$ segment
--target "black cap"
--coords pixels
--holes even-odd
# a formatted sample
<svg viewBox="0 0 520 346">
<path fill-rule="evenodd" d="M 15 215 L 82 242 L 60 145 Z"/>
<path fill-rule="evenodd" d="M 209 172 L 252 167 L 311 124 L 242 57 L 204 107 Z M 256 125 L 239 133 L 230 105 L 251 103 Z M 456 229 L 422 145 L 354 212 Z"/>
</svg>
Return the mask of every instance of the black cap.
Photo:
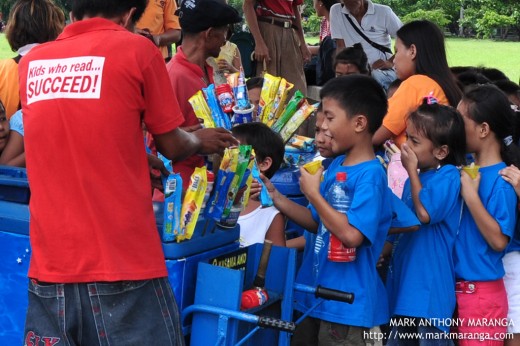
<svg viewBox="0 0 520 346">
<path fill-rule="evenodd" d="M 201 32 L 210 28 L 223 26 L 240 22 L 242 19 L 237 10 L 227 4 L 222 0 L 183 0 L 181 6 L 175 13 L 175 14 L 179 16 L 180 24 L 183 31 L 193 33 Z"/>
</svg>

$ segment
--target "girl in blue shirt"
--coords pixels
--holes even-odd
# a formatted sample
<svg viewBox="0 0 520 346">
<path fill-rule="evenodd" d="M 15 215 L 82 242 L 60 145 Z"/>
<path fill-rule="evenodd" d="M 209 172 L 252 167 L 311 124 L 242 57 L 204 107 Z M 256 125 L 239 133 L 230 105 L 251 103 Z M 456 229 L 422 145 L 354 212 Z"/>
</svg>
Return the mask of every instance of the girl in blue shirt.
<svg viewBox="0 0 520 346">
<path fill-rule="evenodd" d="M 504 269 L 502 258 L 514 232 L 516 217 L 517 198 L 513 187 L 500 176 L 499 172 L 510 164 L 519 165 L 518 147 L 513 143 L 512 136 L 514 116 L 506 96 L 499 89 L 492 85 L 482 85 L 474 88 L 466 93 L 457 108 L 463 117 L 465 125 L 467 149 L 474 154 L 476 165 L 480 166 L 478 175 L 473 179 L 465 172 L 461 171 L 461 194 L 465 202 L 455 248 L 456 293 L 458 319 L 462 322 L 457 329 L 461 336 L 460 345 L 481 345 L 478 340 L 463 340 L 464 336 L 479 333 L 484 337 L 486 345 L 502 345 L 508 323 L 507 318 L 508 306 L 506 292 L 503 281 Z"/>
<path fill-rule="evenodd" d="M 449 322 L 455 308 L 455 281 L 453 253 L 462 204 L 460 196 L 460 175 L 456 166 L 464 162 L 465 152 L 464 121 L 454 108 L 437 104 L 435 99 L 429 97 L 407 120 L 407 141 L 402 145 L 401 161 L 409 176 L 405 184 L 402 199 L 415 213 L 421 223 L 418 231 L 399 235 L 396 241 L 387 283 L 391 314 L 397 323 L 389 335 L 388 345 L 402 345 L 410 343 L 410 334 L 401 338 L 406 332 L 418 334 L 417 342 L 421 345 L 425 338 L 418 336 L 422 333 L 435 334 L 436 345 L 453 345 L 445 333 L 449 332 Z"/>
</svg>

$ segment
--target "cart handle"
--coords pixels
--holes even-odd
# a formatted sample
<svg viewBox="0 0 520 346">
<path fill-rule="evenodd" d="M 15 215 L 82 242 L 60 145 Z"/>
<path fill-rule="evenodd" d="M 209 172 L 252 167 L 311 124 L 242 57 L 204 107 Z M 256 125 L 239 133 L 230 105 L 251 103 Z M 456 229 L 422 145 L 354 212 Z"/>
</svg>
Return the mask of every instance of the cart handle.
<svg viewBox="0 0 520 346">
<path fill-rule="evenodd" d="M 185 308 L 182 313 L 182 318 L 185 319 L 190 314 L 196 312 L 202 312 L 216 315 L 225 316 L 257 325 L 263 328 L 269 328 L 287 332 L 294 332 L 296 326 L 294 322 L 285 321 L 277 318 L 263 316 L 259 316 L 248 313 L 206 305 L 198 304 L 200 305 L 192 305 Z"/>
<path fill-rule="evenodd" d="M 293 288 L 298 291 L 314 294 L 316 298 L 323 298 L 329 300 L 334 300 L 349 303 L 347 304 L 352 304 L 354 300 L 354 294 L 352 293 L 341 291 L 334 289 L 323 287 L 319 285 L 315 288 L 311 286 L 295 283 Z"/>
</svg>

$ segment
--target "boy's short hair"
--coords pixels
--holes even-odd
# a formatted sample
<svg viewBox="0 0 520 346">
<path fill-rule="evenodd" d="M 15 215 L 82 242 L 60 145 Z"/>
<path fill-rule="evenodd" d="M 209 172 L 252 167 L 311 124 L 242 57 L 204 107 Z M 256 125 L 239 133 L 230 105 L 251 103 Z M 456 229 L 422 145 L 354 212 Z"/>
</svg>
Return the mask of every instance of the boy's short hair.
<svg viewBox="0 0 520 346">
<path fill-rule="evenodd" d="M 283 161 L 285 149 L 283 140 L 278 133 L 275 132 L 264 123 L 256 122 L 251 123 L 239 124 L 231 129 L 232 134 L 236 137 L 244 140 L 247 144 L 252 146 L 259 161 L 263 161 L 266 157 L 271 157 L 272 163 L 269 169 L 263 173 L 267 178 L 271 178 L 280 167 Z"/>
<path fill-rule="evenodd" d="M 137 8 L 132 17 L 132 22 L 136 23 L 143 13 L 148 3 L 148 0 L 71 0 L 71 7 L 73 16 L 79 20 L 83 19 L 85 16 L 92 17 L 100 17 L 111 18 L 122 14 L 128 11 L 133 7 Z"/>
<path fill-rule="evenodd" d="M 256 88 L 262 88 L 264 80 L 264 78 L 262 77 L 252 77 L 246 81 L 246 86 L 248 90 L 250 90 Z"/>
<path fill-rule="evenodd" d="M 345 111 L 349 117 L 361 114 L 367 117 L 368 121 L 368 130 L 372 135 L 382 125 L 382 121 L 387 112 L 388 104 L 386 93 L 379 83 L 369 76 L 361 75 L 349 75 L 332 79 L 326 83 L 320 92 L 320 99 L 329 98 L 336 100 Z"/>
</svg>

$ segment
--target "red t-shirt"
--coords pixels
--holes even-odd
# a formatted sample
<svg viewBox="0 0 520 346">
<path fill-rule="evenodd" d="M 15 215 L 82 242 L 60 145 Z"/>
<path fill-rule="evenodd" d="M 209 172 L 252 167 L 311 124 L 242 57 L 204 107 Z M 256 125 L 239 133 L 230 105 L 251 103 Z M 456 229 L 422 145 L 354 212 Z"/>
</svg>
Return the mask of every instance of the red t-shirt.
<svg viewBox="0 0 520 346">
<path fill-rule="evenodd" d="M 207 75 L 199 66 L 188 61 L 181 47 L 179 47 L 176 54 L 167 65 L 168 73 L 171 85 L 185 119 L 181 126 L 188 126 L 197 125 L 199 122 L 194 112 L 189 100 L 195 93 L 213 83 L 213 69 L 206 63 L 206 67 Z M 178 162 L 173 165 L 174 172 L 181 174 L 184 191 L 188 187 L 191 175 L 196 167 L 201 167 L 205 164 L 203 157 L 199 155 L 194 155 L 182 161 Z"/>
<path fill-rule="evenodd" d="M 30 204 L 30 234 L 32 253 L 29 276 L 41 281 L 62 283 L 102 281 L 139 280 L 167 276 L 167 271 L 150 199 L 150 180 L 142 133 L 142 120 L 152 134 L 171 132 L 184 121 L 171 89 L 162 56 L 157 48 L 146 38 L 129 32 L 122 27 L 102 18 L 94 18 L 80 21 L 67 26 L 57 40 L 34 48 L 20 63 L 20 88 L 24 119 L 27 171 L 32 193 Z"/>
<path fill-rule="evenodd" d="M 295 17 L 293 7 L 293 5 L 299 5 L 303 4 L 303 0 L 258 0 L 256 9 L 257 15 L 262 16 L 278 17 L 286 19 L 291 19 Z"/>
</svg>

